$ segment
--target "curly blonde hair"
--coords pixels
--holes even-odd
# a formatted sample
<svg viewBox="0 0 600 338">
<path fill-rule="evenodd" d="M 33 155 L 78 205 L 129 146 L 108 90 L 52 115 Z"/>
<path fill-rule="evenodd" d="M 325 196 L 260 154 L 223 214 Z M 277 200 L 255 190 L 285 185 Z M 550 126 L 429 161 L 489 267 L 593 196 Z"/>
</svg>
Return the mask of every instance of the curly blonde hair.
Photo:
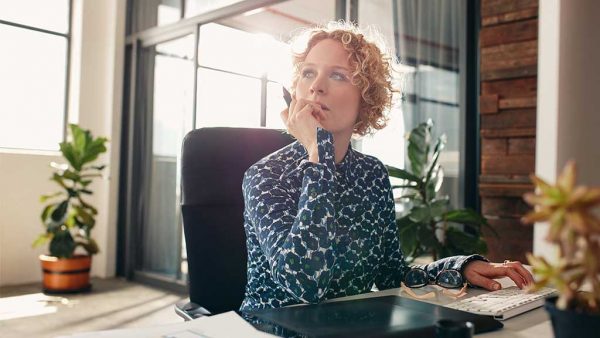
<svg viewBox="0 0 600 338">
<path fill-rule="evenodd" d="M 361 29 L 354 24 L 341 21 L 335 21 L 323 26 L 319 26 L 307 29 L 297 36 L 293 44 L 301 44 L 305 47 L 299 52 L 293 52 L 293 63 L 292 90 L 294 90 L 299 79 L 301 67 L 311 49 L 318 43 L 326 39 L 330 39 L 340 42 L 349 54 L 348 60 L 352 69 L 351 83 L 355 85 L 360 89 L 361 97 L 358 117 L 354 127 L 353 133 L 362 136 L 373 133 L 387 126 L 388 118 L 385 112 L 392 106 L 392 97 L 398 90 L 394 89 L 392 72 L 395 60 L 386 48 L 381 36 L 374 28 L 370 27 L 369 32 L 382 48 L 378 47 L 376 43 L 367 41 Z"/>
</svg>

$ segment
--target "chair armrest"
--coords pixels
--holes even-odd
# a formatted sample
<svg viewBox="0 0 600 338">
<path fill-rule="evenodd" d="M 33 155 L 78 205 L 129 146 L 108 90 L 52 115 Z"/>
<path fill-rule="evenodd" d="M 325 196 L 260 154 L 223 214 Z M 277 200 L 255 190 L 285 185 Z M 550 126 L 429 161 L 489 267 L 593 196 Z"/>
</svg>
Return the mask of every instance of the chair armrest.
<svg viewBox="0 0 600 338">
<path fill-rule="evenodd" d="M 192 320 L 201 317 L 206 316 L 210 316 L 211 314 L 209 311 L 199 305 L 189 301 L 189 299 L 176 302 L 175 308 L 175 312 L 186 321 Z"/>
</svg>

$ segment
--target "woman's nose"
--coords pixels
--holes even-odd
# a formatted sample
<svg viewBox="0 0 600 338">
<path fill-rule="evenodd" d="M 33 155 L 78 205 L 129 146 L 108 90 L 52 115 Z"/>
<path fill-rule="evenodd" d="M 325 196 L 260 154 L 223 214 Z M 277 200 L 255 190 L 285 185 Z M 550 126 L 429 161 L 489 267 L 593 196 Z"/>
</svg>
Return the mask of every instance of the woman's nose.
<svg viewBox="0 0 600 338">
<path fill-rule="evenodd" d="M 314 93 L 320 94 L 324 94 L 326 91 L 326 85 L 323 80 L 319 79 L 321 78 L 316 78 L 312 83 L 309 89 L 310 90 L 310 94 L 316 94 Z"/>
</svg>

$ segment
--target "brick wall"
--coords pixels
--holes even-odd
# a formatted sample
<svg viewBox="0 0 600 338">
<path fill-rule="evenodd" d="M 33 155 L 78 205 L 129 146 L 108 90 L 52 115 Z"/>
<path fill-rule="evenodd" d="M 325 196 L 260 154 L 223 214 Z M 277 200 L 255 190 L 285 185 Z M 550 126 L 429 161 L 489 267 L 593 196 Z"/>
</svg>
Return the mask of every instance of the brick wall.
<svg viewBox="0 0 600 338">
<path fill-rule="evenodd" d="M 538 1 L 518 0 L 481 0 L 480 54 L 481 62 L 480 130 L 481 142 L 481 175 L 479 179 L 479 190 L 481 198 L 482 211 L 499 234 L 498 238 L 490 235 L 489 231 L 485 233 L 489 248 L 488 258 L 495 261 L 507 259 L 525 261 L 525 252 L 532 251 L 533 235 L 533 228 L 521 224 L 519 218 L 530 209 L 522 200 L 523 193 L 534 190 L 527 175 L 535 171 L 535 159 L 537 68 Z"/>
</svg>

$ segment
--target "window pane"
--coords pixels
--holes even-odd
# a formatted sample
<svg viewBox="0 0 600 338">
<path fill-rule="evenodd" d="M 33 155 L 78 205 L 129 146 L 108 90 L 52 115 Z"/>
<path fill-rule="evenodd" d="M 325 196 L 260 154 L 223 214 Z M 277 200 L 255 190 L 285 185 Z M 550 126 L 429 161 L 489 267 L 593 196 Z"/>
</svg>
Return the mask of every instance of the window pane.
<svg viewBox="0 0 600 338">
<path fill-rule="evenodd" d="M 200 30 L 198 59 L 199 65 L 212 68 L 223 69 L 233 72 L 250 75 L 258 77 L 263 75 L 266 71 L 267 65 L 272 59 L 268 52 L 267 48 L 266 37 L 256 34 L 246 32 L 216 24 L 208 24 L 202 26 Z"/>
<path fill-rule="evenodd" d="M 447 70 L 430 66 L 419 66 L 417 75 L 419 76 L 419 87 L 417 90 L 420 94 L 421 97 L 431 99 L 449 104 L 459 104 L 459 92 L 460 84 L 459 73 L 455 70 Z"/>
<path fill-rule="evenodd" d="M 69 0 L 0 0 L 0 20 L 8 21 L 62 33 L 68 33 Z"/>
<path fill-rule="evenodd" d="M 378 131 L 374 134 L 361 138 L 360 149 L 363 152 L 377 157 L 384 163 L 400 168 L 404 168 L 405 160 L 405 151 L 406 143 L 404 138 L 407 127 L 403 117 L 407 114 L 404 106 L 397 103 L 388 114 L 389 118 L 388 125 L 383 129 Z M 393 24 L 394 18 L 392 12 L 393 1 L 374 0 L 366 2 L 361 0 L 358 13 L 359 24 L 364 25 L 374 25 L 377 30 L 383 35 L 388 48 L 393 50 L 394 29 Z M 402 87 L 402 89 L 411 89 L 411 85 L 408 81 L 412 79 L 409 75 L 415 69 L 407 66 L 398 66 L 399 73 L 394 74 L 395 88 Z"/>
<path fill-rule="evenodd" d="M 434 121 L 433 138 L 445 133 L 447 137 L 447 145 L 441 156 L 440 162 L 444 169 L 445 176 L 442 194 L 448 194 L 452 203 L 458 203 L 459 199 L 458 179 L 460 160 L 460 139 L 461 135 L 460 122 L 461 107 L 459 98 L 461 94 L 460 77 L 463 70 L 459 68 L 459 55 L 464 52 L 459 44 L 461 31 L 462 16 L 465 10 L 463 1 L 447 3 L 441 0 L 424 1 L 412 0 L 398 0 L 394 11 L 393 2 L 385 0 L 360 1 L 359 12 L 359 21 L 361 25 L 374 24 L 381 32 L 390 46 L 403 64 L 401 88 L 405 100 L 398 106 L 400 114 L 393 113 L 389 126 L 401 124 L 393 119 L 403 119 L 405 131 L 398 130 L 399 141 L 393 143 L 398 148 L 406 146 L 400 136 L 430 118 Z M 397 159 L 387 159 L 385 154 L 379 154 L 376 149 L 383 149 L 390 143 L 384 139 L 378 139 L 379 135 L 389 132 L 385 129 L 380 131 L 371 139 L 364 138 L 363 147 L 364 151 L 381 156 L 384 163 L 404 162 L 403 152 L 396 152 Z"/>
<path fill-rule="evenodd" d="M 267 88 L 266 127 L 270 128 L 279 129 L 285 129 L 285 125 L 282 120 L 280 116 L 281 111 L 286 108 L 286 103 L 283 97 L 282 90 L 282 86 L 277 83 L 269 82 Z"/>
<path fill-rule="evenodd" d="M 192 35 L 142 49 L 143 59 L 148 61 L 140 66 L 140 71 L 145 73 L 142 78 L 153 79 L 144 94 L 152 104 L 153 129 L 152 134 L 152 167 L 150 171 L 150 190 L 148 214 L 142 230 L 142 263 L 139 269 L 173 277 L 177 277 L 180 257 L 179 236 L 180 222 L 178 214 L 179 202 L 180 171 L 179 164 L 183 137 L 191 128 L 193 96 L 193 77 L 194 65 L 191 56 L 194 49 L 194 40 Z"/>
<path fill-rule="evenodd" d="M 160 44 L 156 46 L 157 54 L 155 60 L 153 112 L 154 123 L 153 130 L 153 151 L 155 155 L 175 157 L 180 153 L 181 143 L 186 132 L 192 129 L 190 123 L 192 113 L 193 91 L 193 62 L 191 57 L 184 55 L 193 53 L 193 37 L 191 36 Z"/>
<path fill-rule="evenodd" d="M 205 13 L 219 8 L 225 7 L 229 5 L 243 1 L 244 0 L 185 0 L 185 18 L 190 17 Z"/>
<path fill-rule="evenodd" d="M 0 147 L 52 150 L 58 150 L 58 143 L 62 141 L 65 109 L 65 87 L 67 42 L 66 38 L 0 24 L 0 39 L 3 51 L 0 55 L 0 127 Z"/>
<path fill-rule="evenodd" d="M 200 68 L 198 71 L 198 82 L 196 128 L 221 126 L 232 127 L 256 127 L 260 126 L 261 88 L 260 80 L 232 74 Z"/>
</svg>

